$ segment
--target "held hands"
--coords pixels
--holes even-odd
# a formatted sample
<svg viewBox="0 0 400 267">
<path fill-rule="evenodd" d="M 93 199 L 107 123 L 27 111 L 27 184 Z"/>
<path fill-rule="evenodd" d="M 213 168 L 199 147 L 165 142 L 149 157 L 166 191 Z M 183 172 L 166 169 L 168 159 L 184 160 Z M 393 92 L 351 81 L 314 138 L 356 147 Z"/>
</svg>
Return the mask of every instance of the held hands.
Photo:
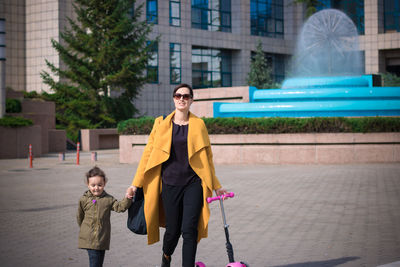
<svg viewBox="0 0 400 267">
<path fill-rule="evenodd" d="M 125 196 L 127 198 L 132 199 L 136 192 L 137 188 L 138 187 L 132 186 L 131 186 L 127 188 Z M 215 192 L 217 196 L 223 195 L 228 193 L 227 190 L 226 190 L 222 188 L 218 188 L 220 189 L 216 189 Z"/>
<path fill-rule="evenodd" d="M 137 188 L 138 187 L 132 186 L 131 186 L 127 188 L 126 192 L 125 197 L 129 199 L 132 199 L 136 192 Z"/>
</svg>

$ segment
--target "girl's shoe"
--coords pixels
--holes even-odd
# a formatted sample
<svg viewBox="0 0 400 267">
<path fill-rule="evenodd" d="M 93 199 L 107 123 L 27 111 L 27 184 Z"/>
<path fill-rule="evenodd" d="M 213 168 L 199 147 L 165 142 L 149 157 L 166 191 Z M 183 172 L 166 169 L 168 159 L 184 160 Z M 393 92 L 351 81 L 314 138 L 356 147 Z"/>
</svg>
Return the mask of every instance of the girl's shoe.
<svg viewBox="0 0 400 267">
<path fill-rule="evenodd" d="M 165 255 L 164 253 L 162 256 L 162 260 L 161 267 L 170 267 L 171 260 L 171 256 L 169 256 L 169 260 Z"/>
</svg>

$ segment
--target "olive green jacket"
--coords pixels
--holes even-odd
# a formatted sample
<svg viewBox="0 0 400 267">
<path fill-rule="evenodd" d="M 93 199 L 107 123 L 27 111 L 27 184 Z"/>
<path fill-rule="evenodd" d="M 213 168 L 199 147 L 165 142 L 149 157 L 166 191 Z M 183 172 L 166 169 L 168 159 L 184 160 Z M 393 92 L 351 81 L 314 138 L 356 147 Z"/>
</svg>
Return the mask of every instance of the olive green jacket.
<svg viewBox="0 0 400 267">
<path fill-rule="evenodd" d="M 131 206 L 131 199 L 125 198 L 119 202 L 112 196 L 108 194 L 104 191 L 99 197 L 94 196 L 88 189 L 79 200 L 77 216 L 77 222 L 80 227 L 79 238 L 79 243 L 78 241 L 79 248 L 102 250 L 109 250 L 111 230 L 110 216 L 111 210 L 118 212 L 124 212 Z"/>
</svg>

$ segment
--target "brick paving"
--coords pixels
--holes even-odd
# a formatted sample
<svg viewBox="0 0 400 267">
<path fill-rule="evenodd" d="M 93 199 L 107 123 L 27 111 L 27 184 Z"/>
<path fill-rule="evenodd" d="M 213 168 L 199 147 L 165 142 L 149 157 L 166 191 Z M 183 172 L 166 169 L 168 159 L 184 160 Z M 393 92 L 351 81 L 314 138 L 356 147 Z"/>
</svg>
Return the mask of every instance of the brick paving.
<svg viewBox="0 0 400 267">
<path fill-rule="evenodd" d="M 400 164 L 362 164 L 358 165 L 246 165 L 236 166 L 220 165 L 216 166 L 217 175 L 226 189 L 236 192 L 235 198 L 224 203 L 236 260 L 246 261 L 250 266 L 300 267 L 305 266 L 317 267 L 322 266 L 377 266 L 387 264 L 392 267 L 400 265 Z M 77 249 L 78 228 L 75 217 L 78 200 L 86 188 L 83 181 L 84 174 L 93 164 L 90 160 L 90 153 L 82 153 L 80 165 L 75 165 L 75 154 L 67 153 L 65 161 L 60 162 L 57 155 L 48 155 L 34 160 L 34 169 L 29 169 L 27 159 L 0 160 L 0 266 L 88 266 L 87 251 Z M 112 213 L 112 227 L 111 250 L 106 252 L 105 266 L 160 266 L 161 242 L 148 247 L 145 237 L 132 234 L 126 227 L 127 213 L 120 214 Z M 206 263 L 207 267 L 221 267 L 227 264 L 224 235 L 218 203 L 212 203 L 208 238 L 199 243 L 197 258 Z M 98 152 L 97 165 L 104 169 L 109 178 L 106 190 L 116 198 L 122 197 L 134 174 L 137 165 L 119 164 L 117 150 L 103 150 Z M 173 257 L 173 266 L 181 266 L 181 240 Z"/>
</svg>

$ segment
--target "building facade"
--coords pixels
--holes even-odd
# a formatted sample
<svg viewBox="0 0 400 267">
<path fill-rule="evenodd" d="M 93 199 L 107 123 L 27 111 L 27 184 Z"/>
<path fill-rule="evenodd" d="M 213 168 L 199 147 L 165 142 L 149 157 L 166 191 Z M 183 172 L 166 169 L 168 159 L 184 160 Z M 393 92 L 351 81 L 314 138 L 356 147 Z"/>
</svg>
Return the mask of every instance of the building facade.
<svg viewBox="0 0 400 267">
<path fill-rule="evenodd" d="M 168 113 L 173 110 L 172 89 L 181 82 L 192 84 L 194 88 L 220 88 L 246 85 L 246 78 L 249 71 L 252 53 L 260 40 L 273 70 L 273 76 L 277 82 L 281 82 L 288 70 L 290 58 L 295 48 L 297 35 L 305 19 L 305 9 L 303 5 L 293 4 L 292 0 L 137 0 L 135 6 L 143 4 L 143 19 L 155 25 L 149 39 L 160 38 L 158 43 L 152 47 L 153 58 L 144 72 L 152 80 L 142 88 L 140 96 L 135 102 L 135 106 L 140 110 L 140 115 L 156 116 Z M 48 91 L 47 86 L 42 83 L 40 72 L 46 69 L 45 58 L 56 65 L 62 66 L 56 51 L 51 46 L 50 38 L 59 41 L 59 35 L 67 25 L 66 17 L 73 18 L 72 0 L 3 0 L 0 4 L 0 18 L 6 19 L 6 85 L 18 91 Z M 353 20 L 360 34 L 360 48 L 364 55 L 364 66 L 366 74 L 380 73 L 389 71 L 400 75 L 400 1 L 394 0 L 321 0 L 317 9 L 336 8 L 345 12 Z"/>
</svg>

